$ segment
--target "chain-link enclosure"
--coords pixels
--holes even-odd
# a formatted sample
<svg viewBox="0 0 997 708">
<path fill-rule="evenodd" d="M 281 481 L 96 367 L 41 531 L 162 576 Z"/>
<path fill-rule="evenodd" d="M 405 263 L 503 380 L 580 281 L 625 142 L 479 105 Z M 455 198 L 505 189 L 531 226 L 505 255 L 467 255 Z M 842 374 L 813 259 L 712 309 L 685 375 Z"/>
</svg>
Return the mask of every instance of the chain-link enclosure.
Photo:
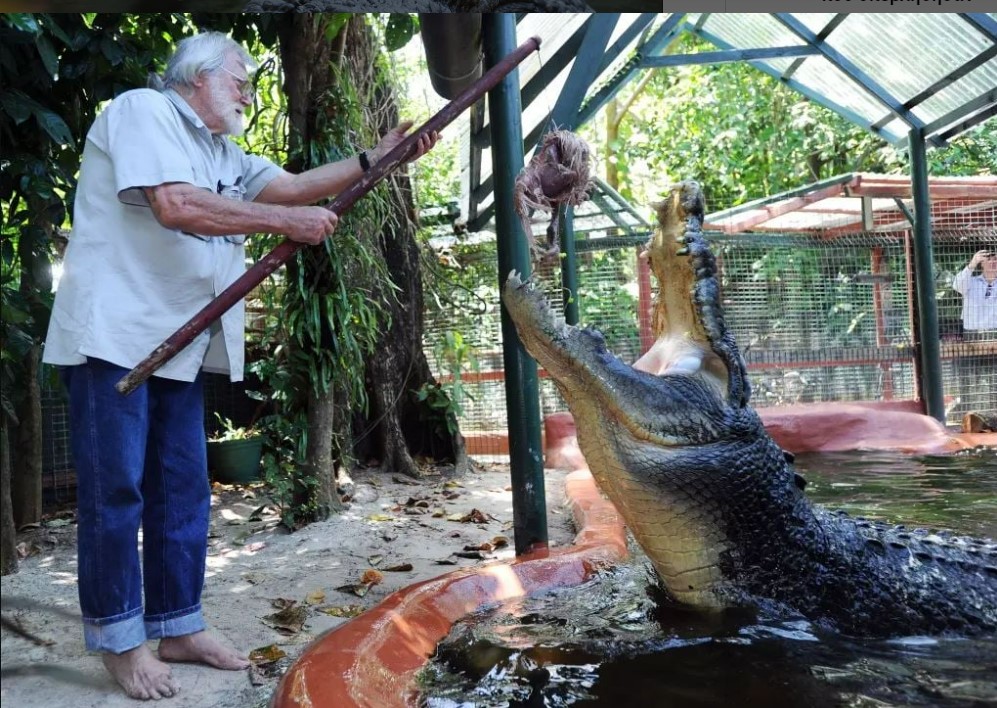
<svg viewBox="0 0 997 708">
<path fill-rule="evenodd" d="M 911 401 L 918 398 L 918 343 L 928 337 L 940 338 L 946 423 L 959 427 L 966 412 L 997 414 L 997 328 L 971 332 L 963 326 L 963 297 L 954 287 L 954 279 L 980 249 L 997 250 L 997 201 L 953 197 L 933 203 L 935 282 L 939 331 L 919 333 L 913 240 L 903 207 L 892 202 L 864 218 L 871 229 L 848 233 L 841 218 L 850 211 L 832 203 L 827 213 L 809 212 L 807 230 L 727 233 L 714 230 L 707 234 L 720 263 L 726 319 L 748 363 L 755 407 L 839 401 Z M 495 238 L 472 244 L 452 243 L 443 255 L 470 287 L 451 290 L 447 302 L 431 294 L 427 297 L 426 346 L 436 376 L 452 388 L 461 407 L 460 424 L 473 455 L 505 455 L 506 414 Z M 629 364 L 654 341 L 648 325 L 653 283 L 638 256 L 647 235 L 609 227 L 587 229 L 577 240 L 579 322 L 601 330 L 611 350 Z M 563 312 L 559 267 L 547 267 L 536 273 L 559 315 Z M 542 415 L 567 409 L 550 380 L 540 371 Z M 447 351 L 446 332 L 459 332 L 464 341 L 459 378 L 455 378 L 455 357 Z M 997 311 L 997 286 L 976 306 Z M 862 207 L 857 199 L 850 199 L 857 213 Z"/>
</svg>

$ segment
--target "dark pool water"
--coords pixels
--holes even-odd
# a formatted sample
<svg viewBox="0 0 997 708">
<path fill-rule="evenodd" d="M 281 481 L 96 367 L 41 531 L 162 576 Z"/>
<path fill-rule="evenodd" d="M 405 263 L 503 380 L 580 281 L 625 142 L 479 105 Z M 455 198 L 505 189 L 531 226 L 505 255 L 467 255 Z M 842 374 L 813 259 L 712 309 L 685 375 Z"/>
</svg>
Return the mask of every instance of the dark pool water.
<svg viewBox="0 0 997 708">
<path fill-rule="evenodd" d="M 765 617 L 765 611 L 733 613 L 711 618 L 670 608 L 654 583 L 649 565 L 636 548 L 634 562 L 606 572 L 582 586 L 489 609 L 458 623 L 420 677 L 423 687 L 420 705 L 429 708 L 487 708 L 559 706 L 781 708 L 924 706 L 971 708 L 997 705 L 997 636 L 980 639 L 907 637 L 890 640 L 855 639 L 819 629 L 806 621 Z M 912 457 L 881 453 L 843 453 L 799 456 L 795 464 L 808 481 L 807 492 L 815 501 L 867 517 L 989 537 L 997 536 L 997 453 L 976 451 L 952 456 Z"/>
</svg>

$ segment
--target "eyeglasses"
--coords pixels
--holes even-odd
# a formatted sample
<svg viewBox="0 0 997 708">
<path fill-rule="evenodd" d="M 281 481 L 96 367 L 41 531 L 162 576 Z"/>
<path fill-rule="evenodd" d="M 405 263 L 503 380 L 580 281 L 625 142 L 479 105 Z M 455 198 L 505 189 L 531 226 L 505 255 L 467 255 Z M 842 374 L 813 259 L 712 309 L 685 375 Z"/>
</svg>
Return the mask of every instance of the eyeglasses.
<svg viewBox="0 0 997 708">
<path fill-rule="evenodd" d="M 248 77 L 241 77 L 223 66 L 218 67 L 229 74 L 237 80 L 237 87 L 243 97 L 248 100 L 252 100 L 254 98 L 256 90 L 254 84 L 250 81 Z"/>
</svg>

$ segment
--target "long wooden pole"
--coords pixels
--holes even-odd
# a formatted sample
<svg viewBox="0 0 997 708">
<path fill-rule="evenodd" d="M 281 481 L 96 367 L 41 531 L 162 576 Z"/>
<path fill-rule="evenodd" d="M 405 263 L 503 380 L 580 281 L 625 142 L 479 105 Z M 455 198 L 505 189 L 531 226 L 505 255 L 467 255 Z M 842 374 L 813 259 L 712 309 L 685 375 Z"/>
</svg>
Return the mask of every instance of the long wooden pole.
<svg viewBox="0 0 997 708">
<path fill-rule="evenodd" d="M 356 182 L 335 197 L 327 207 L 341 217 L 356 201 L 368 193 L 389 173 L 412 157 L 416 151 L 419 135 L 441 130 L 495 86 L 514 68 L 533 52 L 538 50 L 541 42 L 540 37 L 532 37 L 494 66 L 375 164 Z M 154 373 L 267 277 L 292 257 L 304 244 L 285 239 L 161 344 L 117 383 L 115 388 L 122 394 L 130 394 Z"/>
</svg>

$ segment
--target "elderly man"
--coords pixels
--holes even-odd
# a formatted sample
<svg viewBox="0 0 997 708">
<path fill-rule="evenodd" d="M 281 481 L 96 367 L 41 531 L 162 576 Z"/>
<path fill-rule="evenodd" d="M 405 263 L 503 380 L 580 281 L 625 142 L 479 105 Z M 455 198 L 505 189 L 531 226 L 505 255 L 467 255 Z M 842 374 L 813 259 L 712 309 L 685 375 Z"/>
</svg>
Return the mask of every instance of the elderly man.
<svg viewBox="0 0 997 708">
<path fill-rule="evenodd" d="M 207 32 L 181 41 L 163 76 L 163 90 L 139 89 L 121 94 L 99 116 L 87 135 L 75 204 L 73 229 L 45 347 L 44 361 L 61 367 L 69 398 L 72 450 L 78 478 L 79 593 L 87 648 L 102 653 L 104 664 L 131 698 L 167 698 L 179 690 L 165 661 L 193 661 L 232 671 L 248 667 L 248 661 L 207 631 L 201 608 L 211 496 L 206 471 L 201 370 L 225 372 L 236 382 L 243 376 L 243 307 L 234 307 L 130 397 L 115 392 L 113 384 L 244 271 L 244 233 L 273 232 L 305 244 L 319 244 L 335 232 L 338 216 L 324 207 L 307 205 L 341 191 L 403 139 L 412 123 L 403 123 L 387 133 L 373 150 L 296 175 L 263 158 L 247 154 L 225 136 L 240 134 L 253 95 L 250 74 L 257 64 L 239 44 L 221 33 Z M 436 144 L 436 133 L 420 136 L 415 159 Z M 157 659 L 145 641 L 160 638 Z M 138 533 L 141 525 L 143 559 L 139 560 Z"/>
</svg>

